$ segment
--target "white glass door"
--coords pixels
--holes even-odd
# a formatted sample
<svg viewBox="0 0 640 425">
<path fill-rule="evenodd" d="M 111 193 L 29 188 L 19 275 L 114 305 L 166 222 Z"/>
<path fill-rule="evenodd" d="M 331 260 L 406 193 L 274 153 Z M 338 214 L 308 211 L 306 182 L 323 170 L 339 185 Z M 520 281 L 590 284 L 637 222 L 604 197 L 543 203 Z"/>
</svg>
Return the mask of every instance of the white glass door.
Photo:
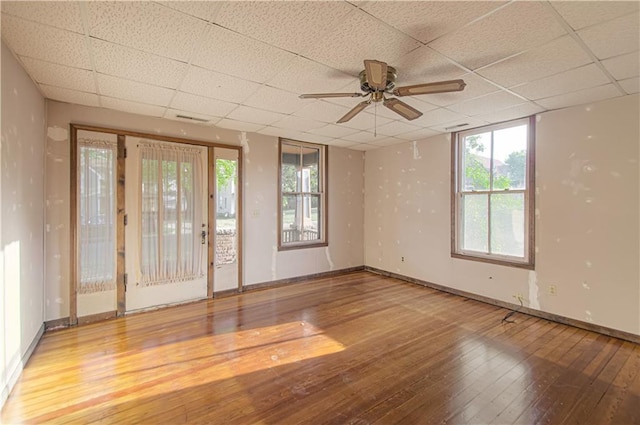
<svg viewBox="0 0 640 425">
<path fill-rule="evenodd" d="M 155 141 L 127 136 L 126 183 L 125 191 L 127 220 L 125 231 L 126 269 L 126 311 L 138 310 L 163 305 L 206 298 L 207 290 L 207 149 L 199 146 Z"/>
</svg>

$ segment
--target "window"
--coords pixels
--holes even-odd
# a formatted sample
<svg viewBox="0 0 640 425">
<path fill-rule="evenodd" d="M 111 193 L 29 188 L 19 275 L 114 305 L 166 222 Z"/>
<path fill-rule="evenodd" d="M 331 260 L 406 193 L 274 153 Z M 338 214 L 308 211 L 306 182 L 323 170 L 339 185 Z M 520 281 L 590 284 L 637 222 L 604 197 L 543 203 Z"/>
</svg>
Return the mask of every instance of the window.
<svg viewBox="0 0 640 425">
<path fill-rule="evenodd" d="M 321 246 L 327 246 L 326 229 L 327 218 L 326 213 L 326 146 L 301 142 L 285 139 L 280 139 L 279 210 L 279 235 L 278 246 L 280 250 Z"/>
<path fill-rule="evenodd" d="M 461 132 L 453 134 L 453 163 L 452 172 L 454 207 L 452 213 L 453 230 L 452 245 L 452 257 L 463 258 L 532 269 L 534 264 L 533 241 L 533 189 L 534 155 L 533 145 L 534 121 L 531 117 L 523 119 Z"/>
</svg>

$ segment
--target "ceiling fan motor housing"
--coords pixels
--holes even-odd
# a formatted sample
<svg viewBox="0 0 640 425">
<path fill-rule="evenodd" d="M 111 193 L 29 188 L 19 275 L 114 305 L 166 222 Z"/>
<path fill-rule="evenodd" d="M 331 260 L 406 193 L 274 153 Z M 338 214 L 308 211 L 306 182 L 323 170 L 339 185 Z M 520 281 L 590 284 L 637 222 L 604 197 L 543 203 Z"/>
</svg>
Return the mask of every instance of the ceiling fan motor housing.
<svg viewBox="0 0 640 425">
<path fill-rule="evenodd" d="M 395 81 L 397 76 L 396 69 L 390 66 L 387 66 L 387 84 L 384 91 L 387 92 L 391 92 L 395 87 Z M 366 73 L 365 69 L 359 73 L 360 84 L 361 90 L 366 93 L 371 93 L 377 91 L 370 87 L 367 81 Z"/>
</svg>

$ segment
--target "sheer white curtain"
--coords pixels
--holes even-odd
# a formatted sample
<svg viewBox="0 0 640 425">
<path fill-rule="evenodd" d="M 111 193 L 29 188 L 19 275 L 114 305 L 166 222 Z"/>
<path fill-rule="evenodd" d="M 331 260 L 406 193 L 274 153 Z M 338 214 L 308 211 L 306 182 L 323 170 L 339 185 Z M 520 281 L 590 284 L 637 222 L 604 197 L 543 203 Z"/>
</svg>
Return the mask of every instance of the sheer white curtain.
<svg viewBox="0 0 640 425">
<path fill-rule="evenodd" d="M 170 145 L 148 141 L 139 144 L 141 162 L 140 167 L 140 176 L 139 209 L 141 213 L 139 229 L 141 272 L 140 281 L 145 285 L 150 285 L 189 280 L 203 275 L 202 256 L 205 251 L 200 235 L 203 223 L 202 174 L 201 163 L 202 149 L 174 144 Z"/>
<path fill-rule="evenodd" d="M 117 143 L 113 141 L 83 138 L 79 138 L 79 180 L 77 198 L 78 215 L 79 275 L 77 288 L 79 293 L 87 293 L 98 292 L 115 289 L 116 271 L 116 171 Z"/>
</svg>

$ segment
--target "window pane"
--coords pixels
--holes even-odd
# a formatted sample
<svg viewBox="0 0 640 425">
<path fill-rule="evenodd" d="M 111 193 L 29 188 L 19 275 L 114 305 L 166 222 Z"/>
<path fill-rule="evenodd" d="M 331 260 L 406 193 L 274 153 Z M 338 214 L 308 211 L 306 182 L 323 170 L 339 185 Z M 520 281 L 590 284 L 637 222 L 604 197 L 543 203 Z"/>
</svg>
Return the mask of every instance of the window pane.
<svg viewBox="0 0 640 425">
<path fill-rule="evenodd" d="M 237 160 L 232 160 L 220 158 L 216 160 L 216 192 L 218 198 L 216 216 L 216 245 L 215 249 L 216 257 L 216 265 L 234 264 L 237 260 L 237 231 L 236 208 L 236 196 Z"/>
<path fill-rule="evenodd" d="M 520 257 L 524 257 L 524 237 L 525 233 L 524 224 L 524 193 L 491 194 L 491 241 L 492 253 Z"/>
<path fill-rule="evenodd" d="M 301 227 L 301 199 L 301 195 L 286 195 L 282 197 L 282 242 L 284 243 L 300 241 Z"/>
<path fill-rule="evenodd" d="M 524 189 L 526 186 L 526 167 L 527 145 L 527 125 L 520 125 L 520 126 L 498 130 L 494 132 L 493 156 L 494 155 L 493 181 L 494 189 Z"/>
<path fill-rule="evenodd" d="M 303 210 L 304 214 L 303 221 L 303 240 L 307 241 L 310 240 L 320 240 L 320 229 L 319 225 L 320 221 L 320 195 L 304 195 L 303 200 Z"/>
<path fill-rule="evenodd" d="M 302 182 L 302 192 L 319 192 L 319 158 L 320 156 L 319 149 L 303 147 L 302 151 L 303 159 Z"/>
<path fill-rule="evenodd" d="M 471 251 L 488 252 L 488 194 L 469 194 L 462 197 L 462 215 L 463 229 L 462 250 Z"/>
<path fill-rule="evenodd" d="M 281 189 L 283 193 L 297 192 L 301 190 L 301 176 L 299 171 L 301 160 L 301 150 L 299 146 L 295 146 L 282 143 L 281 174 Z"/>
<path fill-rule="evenodd" d="M 466 136 L 463 142 L 464 151 L 462 155 L 462 167 L 465 171 L 462 177 L 462 185 L 461 189 L 464 191 L 481 190 L 489 190 L 490 174 L 491 138 L 491 132 L 486 133 Z"/>
</svg>

